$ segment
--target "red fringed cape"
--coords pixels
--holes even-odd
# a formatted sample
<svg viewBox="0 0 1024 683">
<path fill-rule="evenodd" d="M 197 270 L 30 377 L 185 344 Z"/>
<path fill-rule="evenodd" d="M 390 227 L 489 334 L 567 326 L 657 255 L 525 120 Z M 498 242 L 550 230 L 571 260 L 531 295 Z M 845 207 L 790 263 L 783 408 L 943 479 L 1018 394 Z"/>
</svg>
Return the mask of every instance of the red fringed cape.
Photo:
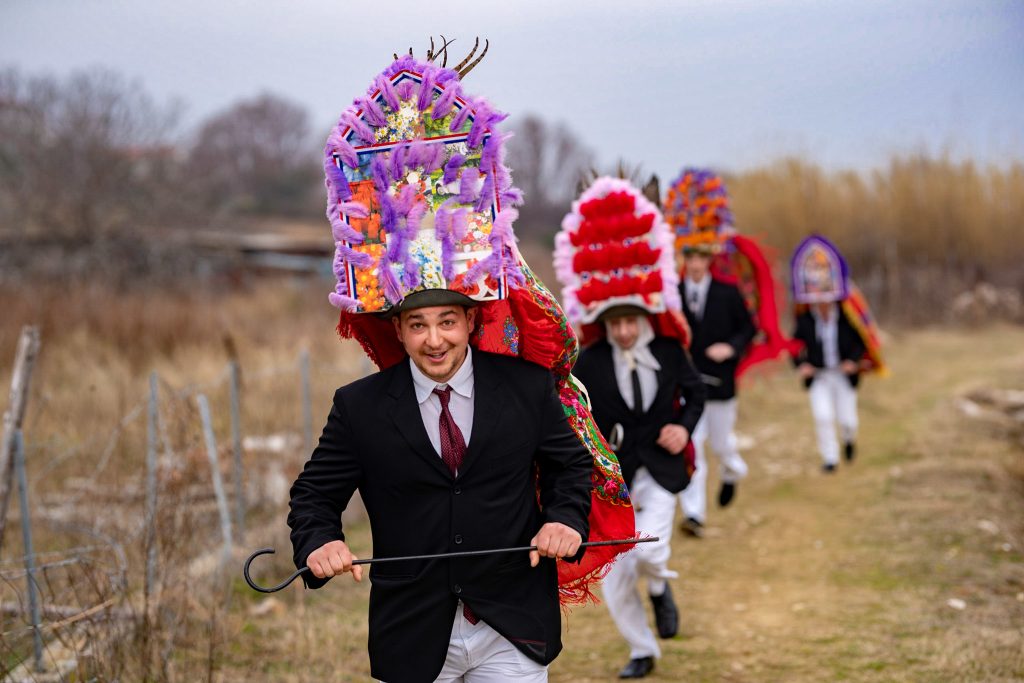
<svg viewBox="0 0 1024 683">
<path fill-rule="evenodd" d="M 560 398 L 571 428 L 593 457 L 591 509 L 589 519 L 591 541 L 631 538 L 636 536 L 633 510 L 617 459 L 596 426 L 580 384 L 569 374 L 579 352 L 577 338 L 559 304 L 524 262 L 519 261 L 527 282 L 518 288 L 510 288 L 508 299 L 482 303 L 477 306 L 477 327 L 469 342 L 479 350 L 520 358 L 550 369 L 555 374 Z M 406 355 L 397 338 L 391 321 L 374 315 L 341 312 L 337 330 L 341 337 L 356 339 L 372 361 L 382 370 L 405 359 Z M 601 579 L 617 556 L 632 546 L 624 545 L 588 549 L 580 563 L 558 562 L 560 600 L 563 605 L 576 604 L 595 599 L 592 589 L 595 582 Z"/>
<path fill-rule="evenodd" d="M 800 343 L 785 336 L 779 326 L 777 299 L 779 295 L 769 262 L 759 244 L 754 239 L 736 234 L 730 240 L 735 250 L 722 258 L 716 259 L 712 267 L 712 273 L 715 278 L 739 287 L 759 333 L 739 362 L 736 373 L 740 378 L 747 370 L 760 363 L 778 358 L 783 352 L 796 353 Z"/>
</svg>

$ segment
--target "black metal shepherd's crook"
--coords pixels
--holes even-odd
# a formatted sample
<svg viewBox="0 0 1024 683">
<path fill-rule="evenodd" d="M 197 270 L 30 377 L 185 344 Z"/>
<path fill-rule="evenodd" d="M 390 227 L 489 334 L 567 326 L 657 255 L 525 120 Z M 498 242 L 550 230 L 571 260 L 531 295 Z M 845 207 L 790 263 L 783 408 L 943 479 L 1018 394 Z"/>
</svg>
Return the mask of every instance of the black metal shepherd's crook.
<svg viewBox="0 0 1024 683">
<path fill-rule="evenodd" d="M 504 553 L 536 551 L 538 546 L 522 546 L 493 549 L 466 551 L 385 558 L 377 558 L 357 559 L 351 563 L 354 565 L 415 560 L 450 559 Z M 295 572 L 283 582 L 270 588 L 263 587 L 255 583 L 250 575 L 250 565 L 256 557 L 266 554 L 274 554 L 275 550 L 271 548 L 265 548 L 256 551 L 249 556 L 245 562 L 243 570 L 244 577 L 249 586 L 256 591 L 264 593 L 272 593 L 284 589 L 304 573 L 310 571 L 309 567 L 303 567 Z M 585 548 L 618 545 L 630 545 L 658 541 L 659 537 L 646 537 L 642 538 L 583 542 L 580 547 Z"/>
</svg>

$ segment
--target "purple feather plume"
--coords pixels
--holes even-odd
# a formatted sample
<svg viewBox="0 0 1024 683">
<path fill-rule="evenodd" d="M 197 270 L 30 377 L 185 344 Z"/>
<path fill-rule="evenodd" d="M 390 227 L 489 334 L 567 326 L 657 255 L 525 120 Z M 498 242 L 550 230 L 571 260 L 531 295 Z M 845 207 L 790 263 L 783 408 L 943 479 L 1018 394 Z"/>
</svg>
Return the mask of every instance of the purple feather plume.
<svg viewBox="0 0 1024 683">
<path fill-rule="evenodd" d="M 498 159 L 501 140 L 499 136 L 491 135 L 485 140 L 483 149 L 481 153 L 480 168 L 489 174 L 498 164 Z"/>
<path fill-rule="evenodd" d="M 357 137 L 367 144 L 372 144 L 375 140 L 375 136 L 371 128 L 359 117 L 355 113 L 350 111 L 346 111 L 341 118 L 343 124 L 351 128 Z"/>
<path fill-rule="evenodd" d="M 465 237 L 468 231 L 469 226 L 468 221 L 469 211 L 465 208 L 458 208 L 453 214 L 451 226 L 453 235 L 456 241 L 462 241 Z"/>
<path fill-rule="evenodd" d="M 346 201 L 351 198 L 352 194 L 349 184 L 344 174 L 335 162 L 332 155 L 326 155 L 324 161 L 324 171 L 331 188 L 338 198 Z"/>
<path fill-rule="evenodd" d="M 494 173 L 486 173 L 484 181 L 480 191 L 480 194 L 475 205 L 476 212 L 482 212 L 493 203 L 495 194 L 494 189 Z"/>
<path fill-rule="evenodd" d="M 423 71 L 417 103 L 418 110 L 423 112 L 431 105 L 433 98 L 436 69 L 432 66 L 428 66 Z"/>
<path fill-rule="evenodd" d="M 397 220 L 394 202 L 391 196 L 385 192 L 379 194 L 380 213 L 381 219 L 380 227 L 389 236 L 394 234 Z M 390 240 L 388 251 L 395 249 L 397 240 Z M 389 254 L 389 259 L 393 261 L 393 254 Z"/>
<path fill-rule="evenodd" d="M 385 296 L 390 303 L 395 304 L 399 303 L 402 299 L 401 288 L 397 280 L 393 271 L 387 263 L 382 262 L 379 267 L 378 276 L 379 281 L 382 286 Z"/>
<path fill-rule="evenodd" d="M 397 181 L 405 177 L 405 161 L 408 150 L 408 145 L 398 145 L 391 150 L 390 155 L 390 170 L 391 178 Z"/>
<path fill-rule="evenodd" d="M 423 170 L 428 174 L 433 172 L 440 168 L 441 164 L 444 160 L 444 145 L 437 143 L 427 144 L 423 153 L 422 166 Z"/>
<path fill-rule="evenodd" d="M 471 105 L 468 101 L 458 112 L 453 119 L 449 128 L 452 133 L 459 132 L 463 127 L 472 109 Z"/>
<path fill-rule="evenodd" d="M 458 153 L 454 153 L 445 165 L 444 170 L 443 178 L 442 180 L 444 184 L 448 184 L 454 181 L 458 176 L 459 171 L 464 163 L 466 159 L 464 155 Z"/>
<path fill-rule="evenodd" d="M 469 132 L 467 140 L 469 147 L 474 149 L 480 145 L 483 139 L 484 133 L 488 130 L 489 122 L 493 112 L 490 106 L 486 101 L 480 100 L 474 101 L 474 119 Z"/>
<path fill-rule="evenodd" d="M 336 153 L 349 168 L 357 168 L 359 164 L 358 154 L 349 142 L 342 137 L 339 130 L 335 129 L 328 138 L 325 149 L 325 156 Z"/>
<path fill-rule="evenodd" d="M 400 101 L 389 77 L 382 74 L 375 81 L 375 85 L 380 91 L 389 108 L 396 112 L 400 107 Z"/>
<path fill-rule="evenodd" d="M 360 202 L 349 201 L 341 204 L 340 209 L 341 214 L 350 218 L 363 219 L 368 218 L 370 209 Z"/>
<path fill-rule="evenodd" d="M 460 191 L 458 197 L 458 203 L 468 204 L 474 202 L 477 197 L 477 184 L 480 174 L 478 170 L 474 167 L 469 167 L 464 170 L 461 176 L 460 185 Z"/>
<path fill-rule="evenodd" d="M 456 81 L 448 85 L 434 103 L 434 107 L 431 114 L 433 120 L 438 120 L 448 115 L 457 97 L 459 97 L 461 90 Z"/>
<path fill-rule="evenodd" d="M 390 181 L 386 162 L 383 154 L 372 154 L 370 166 L 371 174 L 376 192 L 381 195 L 387 192 Z"/>
<path fill-rule="evenodd" d="M 370 96 L 366 96 L 355 100 L 355 105 L 363 110 L 363 116 L 369 124 L 375 127 L 385 126 L 387 122 L 386 117 L 382 110 L 374 99 Z"/>
<path fill-rule="evenodd" d="M 416 84 L 410 79 L 406 79 L 399 84 L 396 89 L 397 94 L 402 101 L 408 100 L 412 98 Z"/>
</svg>

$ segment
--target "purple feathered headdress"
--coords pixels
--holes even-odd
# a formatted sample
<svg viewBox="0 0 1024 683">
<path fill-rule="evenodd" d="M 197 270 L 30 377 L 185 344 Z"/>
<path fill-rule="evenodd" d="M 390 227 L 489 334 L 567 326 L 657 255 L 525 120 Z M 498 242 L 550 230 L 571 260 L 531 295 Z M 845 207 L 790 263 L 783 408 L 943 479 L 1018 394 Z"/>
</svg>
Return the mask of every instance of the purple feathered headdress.
<svg viewBox="0 0 1024 683">
<path fill-rule="evenodd" d="M 367 92 L 342 113 L 324 148 L 324 166 L 328 198 L 327 213 L 336 245 L 334 270 L 338 283 L 329 298 L 332 304 L 347 312 L 384 312 L 412 293 L 430 289 L 452 289 L 480 302 L 504 298 L 508 288 L 523 281 L 512 226 L 521 197 L 504 162 L 504 140 L 496 125 L 506 117 L 483 99 L 464 94 L 458 72 L 403 55 L 373 80 Z"/>
</svg>

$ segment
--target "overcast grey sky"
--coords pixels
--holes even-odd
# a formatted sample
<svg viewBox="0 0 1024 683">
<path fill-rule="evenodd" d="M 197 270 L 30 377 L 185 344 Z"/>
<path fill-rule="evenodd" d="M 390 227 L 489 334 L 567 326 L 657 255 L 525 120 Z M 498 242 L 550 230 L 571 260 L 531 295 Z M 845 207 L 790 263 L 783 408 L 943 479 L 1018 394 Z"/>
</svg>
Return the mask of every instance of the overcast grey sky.
<svg viewBox="0 0 1024 683">
<path fill-rule="evenodd" d="M 4 0 L 0 6 L 0 66 L 16 66 L 28 72 L 64 73 L 99 64 L 139 78 L 158 99 L 180 98 L 187 106 L 187 123 L 267 89 L 306 105 L 323 136 L 336 116 L 389 61 L 391 53 L 413 46 L 420 55 L 430 33 L 458 37 L 452 52 L 461 56 L 477 34 L 491 39 L 491 52 L 466 81 L 470 93 L 483 94 L 514 119 L 529 112 L 569 123 L 607 164 L 621 156 L 669 178 L 688 163 L 738 170 L 794 153 L 834 168 L 864 168 L 883 163 L 892 152 L 924 149 L 1001 164 L 1024 157 L 1024 1 L 938 0 L 832 2 L 583 0 L 401 2 L 334 0 L 139 0 Z"/>
</svg>

